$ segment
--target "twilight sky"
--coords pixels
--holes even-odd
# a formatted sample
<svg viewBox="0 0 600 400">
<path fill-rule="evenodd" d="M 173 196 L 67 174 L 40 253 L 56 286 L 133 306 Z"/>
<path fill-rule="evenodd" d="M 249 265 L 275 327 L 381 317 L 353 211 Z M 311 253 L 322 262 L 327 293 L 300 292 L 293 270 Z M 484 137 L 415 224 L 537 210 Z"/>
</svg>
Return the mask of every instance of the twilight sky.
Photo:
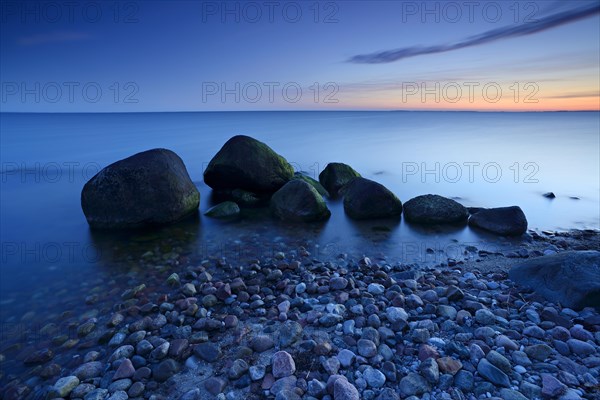
<svg viewBox="0 0 600 400">
<path fill-rule="evenodd" d="M 403 109 L 478 110 L 600 110 L 600 1 L 576 1 L 309 1 L 120 1 L 41 2 L 1 1 L 0 45 L 1 112 L 37 112 L 227 111 L 232 110 L 380 110 Z"/>
</svg>

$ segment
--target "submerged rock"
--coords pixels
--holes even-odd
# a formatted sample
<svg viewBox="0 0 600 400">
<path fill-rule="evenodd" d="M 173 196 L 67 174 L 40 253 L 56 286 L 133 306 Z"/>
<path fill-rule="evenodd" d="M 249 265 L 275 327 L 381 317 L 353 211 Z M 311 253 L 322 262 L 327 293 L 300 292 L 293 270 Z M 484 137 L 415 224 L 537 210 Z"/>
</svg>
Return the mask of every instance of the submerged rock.
<svg viewBox="0 0 600 400">
<path fill-rule="evenodd" d="M 248 136 L 238 135 L 228 140 L 210 162 L 204 173 L 204 182 L 214 189 L 241 189 L 256 193 L 272 193 L 276 191 L 293 178 L 294 171 L 291 165 L 281 156 L 276 153 L 266 144 Z"/>
<path fill-rule="evenodd" d="M 428 194 L 413 198 L 405 203 L 403 207 L 405 217 L 407 221 L 422 224 L 449 224 L 466 223 L 468 216 L 468 211 L 463 205 L 453 200 L 438 195 Z"/>
<path fill-rule="evenodd" d="M 200 194 L 192 182 L 181 158 L 168 149 L 154 149 L 131 156 L 107 166 L 86 183 L 81 194 L 81 206 L 91 228 L 118 229 L 137 228 L 167 224 L 181 219 L 197 210 L 199 204 Z"/>
<path fill-rule="evenodd" d="M 381 184 L 364 178 L 355 178 L 345 189 L 344 199 L 343 203 L 345 212 L 353 219 L 365 219 L 386 218 L 399 216 L 402 212 L 402 203 L 394 194 Z"/>
<path fill-rule="evenodd" d="M 329 163 L 323 171 L 319 175 L 319 181 L 332 197 L 340 195 L 340 190 L 346 185 L 354 179 L 362 176 L 347 164 L 339 163 Z"/>
<path fill-rule="evenodd" d="M 519 236 L 526 232 L 527 228 L 527 220 L 521 208 L 516 206 L 498 208 L 484 209 L 472 214 L 468 221 L 469 225 L 475 227 L 483 229 L 500 235 L 509 236 Z"/>
<path fill-rule="evenodd" d="M 212 207 L 204 213 L 205 215 L 212 218 L 221 219 L 233 219 L 238 217 L 240 213 L 240 208 L 235 202 L 227 201 L 218 204 Z"/>
<path fill-rule="evenodd" d="M 520 285 L 530 288 L 550 301 L 566 307 L 578 309 L 588 306 L 600 308 L 600 251 L 565 251 L 560 253 L 529 259 L 513 267 L 509 272 L 509 278 Z"/>
<path fill-rule="evenodd" d="M 302 180 L 292 180 L 274 194 L 271 200 L 271 210 L 274 215 L 283 220 L 308 222 L 324 220 L 330 217 L 331 214 L 322 197 L 314 187 Z"/>
</svg>

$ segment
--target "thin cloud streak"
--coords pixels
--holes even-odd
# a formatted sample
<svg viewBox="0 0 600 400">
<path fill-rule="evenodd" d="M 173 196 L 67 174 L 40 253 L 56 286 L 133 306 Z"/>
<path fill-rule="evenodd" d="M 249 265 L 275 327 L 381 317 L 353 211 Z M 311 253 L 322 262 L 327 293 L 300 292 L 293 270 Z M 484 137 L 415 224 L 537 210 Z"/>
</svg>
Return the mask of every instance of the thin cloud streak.
<svg viewBox="0 0 600 400">
<path fill-rule="evenodd" d="M 430 46 L 417 46 L 353 56 L 347 62 L 353 63 L 372 64 L 388 63 L 408 58 L 422 55 L 442 53 L 485 44 L 504 39 L 529 35 L 551 29 L 572 22 L 590 17 L 596 14 L 600 13 L 600 3 L 597 2 L 592 5 L 557 13 L 530 23 L 523 24 L 516 26 L 509 26 L 491 30 L 456 43 Z"/>
<path fill-rule="evenodd" d="M 542 98 L 549 99 L 561 99 L 582 98 L 600 98 L 600 96 L 599 92 L 582 92 L 578 93 L 571 93 L 553 96 L 548 96 Z"/>
<path fill-rule="evenodd" d="M 51 32 L 53 33 L 41 34 L 26 37 L 22 37 L 18 39 L 18 45 L 29 46 L 51 43 L 59 43 L 79 41 L 85 40 L 90 38 L 89 34 L 78 32 Z"/>
</svg>

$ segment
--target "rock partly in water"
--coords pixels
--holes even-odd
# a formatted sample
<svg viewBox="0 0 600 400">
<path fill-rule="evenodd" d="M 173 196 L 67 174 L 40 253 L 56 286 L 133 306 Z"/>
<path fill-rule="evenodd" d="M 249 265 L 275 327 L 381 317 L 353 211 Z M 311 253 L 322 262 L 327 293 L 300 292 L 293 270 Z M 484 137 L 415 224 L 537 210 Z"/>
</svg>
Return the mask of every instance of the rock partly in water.
<svg viewBox="0 0 600 400">
<path fill-rule="evenodd" d="M 355 178 L 345 189 L 344 199 L 343 203 L 345 212 L 353 219 L 370 219 L 398 217 L 402 212 L 402 203 L 394 194 L 381 184 L 364 178 Z"/>
<path fill-rule="evenodd" d="M 463 205 L 453 200 L 437 195 L 429 194 L 416 197 L 406 202 L 403 208 L 406 220 L 413 223 L 424 224 L 451 224 L 466 223 L 468 216 L 468 211 Z"/>
<path fill-rule="evenodd" d="M 360 174 L 347 164 L 339 163 L 329 163 L 323 171 L 319 175 L 319 181 L 332 197 L 340 195 L 340 190 L 355 178 L 360 177 Z"/>
<path fill-rule="evenodd" d="M 509 272 L 509 278 L 515 282 L 534 291 L 554 303 L 560 304 L 565 307 L 579 309 L 590 306 L 600 309 L 600 251 L 565 251 L 560 253 L 529 259 L 513 267 Z"/>
<path fill-rule="evenodd" d="M 168 224 L 184 218 L 198 209 L 200 194 L 190 178 L 183 162 L 178 155 L 168 149 L 154 149 L 131 156 L 107 166 L 86 183 L 81 194 L 81 206 L 91 228 L 110 229 L 123 229 L 138 228 Z"/>
<path fill-rule="evenodd" d="M 75 387 L 79 386 L 80 380 L 75 376 L 68 376 L 66 377 L 60 378 L 50 390 L 47 397 L 48 399 L 61 398 L 67 397 Z"/>
<path fill-rule="evenodd" d="M 527 220 L 521 208 L 517 206 L 504 207 L 487 209 L 481 210 L 472 215 L 468 221 L 470 226 L 480 228 L 500 235 L 509 236 L 519 236 L 526 232 L 527 228 Z"/>
<path fill-rule="evenodd" d="M 238 205 L 234 202 L 230 201 L 225 201 L 214 206 L 205 212 L 205 215 L 212 218 L 229 220 L 239 217 L 240 213 L 240 209 Z"/>
<path fill-rule="evenodd" d="M 316 189 L 318 193 L 325 197 L 329 197 L 329 193 L 320 182 L 300 172 L 296 172 L 293 179 L 303 180 L 311 185 Z"/>
<path fill-rule="evenodd" d="M 308 222 L 326 220 L 331 214 L 322 197 L 313 186 L 302 180 L 295 179 L 289 182 L 273 195 L 270 206 L 272 213 L 277 217 L 283 220 Z"/>
<path fill-rule="evenodd" d="M 544 193 L 543 196 L 549 199 L 554 199 L 556 197 L 554 193 L 552 192 L 546 192 L 548 193 Z"/>
<path fill-rule="evenodd" d="M 276 153 L 267 145 L 253 138 L 242 135 L 237 135 L 228 140 L 210 162 L 204 173 L 204 182 L 214 189 L 241 189 L 256 193 L 272 193 L 276 191 L 293 178 L 294 171 L 291 165 L 281 156 Z"/>
</svg>

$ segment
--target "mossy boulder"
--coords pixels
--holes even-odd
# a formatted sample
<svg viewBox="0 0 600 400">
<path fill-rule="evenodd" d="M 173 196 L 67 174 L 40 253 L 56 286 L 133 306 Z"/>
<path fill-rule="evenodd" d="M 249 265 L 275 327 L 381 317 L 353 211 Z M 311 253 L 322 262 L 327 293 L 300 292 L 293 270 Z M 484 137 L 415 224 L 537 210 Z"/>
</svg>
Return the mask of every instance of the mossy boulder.
<svg viewBox="0 0 600 400">
<path fill-rule="evenodd" d="M 521 208 L 517 206 L 504 207 L 487 209 L 482 209 L 471 215 L 468 221 L 469 226 L 480 228 L 499 235 L 508 236 L 519 236 L 526 232 L 528 224 L 526 217 Z"/>
<path fill-rule="evenodd" d="M 311 184 L 299 179 L 294 179 L 286 184 L 272 196 L 270 205 L 271 211 L 277 218 L 288 221 L 312 222 L 325 220 L 329 218 L 331 214 L 323 198 Z"/>
<path fill-rule="evenodd" d="M 276 153 L 267 145 L 253 138 L 241 135 L 230 138 L 212 159 L 204 172 L 204 180 L 207 185 L 216 190 L 241 189 L 255 193 L 273 193 L 293 178 L 294 172 L 293 167 L 281 156 Z"/>
<path fill-rule="evenodd" d="M 351 218 L 360 220 L 365 219 L 391 218 L 399 216 L 402 212 L 402 203 L 393 193 L 384 186 L 371 180 L 363 178 L 354 178 L 344 189 L 344 198 L 343 203 L 346 214 Z"/>
<path fill-rule="evenodd" d="M 230 201 L 226 201 L 216 205 L 212 207 L 203 214 L 207 216 L 216 219 L 224 219 L 226 220 L 238 218 L 240 214 L 240 209 L 238 205 L 234 202 Z"/>
<path fill-rule="evenodd" d="M 314 187 L 317 191 L 320 194 L 325 197 L 329 197 L 329 195 L 328 191 L 324 188 L 322 184 L 314 179 L 300 172 L 296 172 L 293 179 L 297 179 L 302 180 L 308 183 Z"/>
<path fill-rule="evenodd" d="M 81 206 L 91 228 L 108 229 L 132 229 L 169 224 L 197 211 L 199 205 L 200 195 L 190 178 L 184 163 L 178 155 L 168 149 L 152 149 L 118 161 L 104 168 L 84 185 L 81 195 Z"/>
<path fill-rule="evenodd" d="M 339 196 L 342 189 L 354 179 L 361 176 L 360 174 L 347 164 L 334 162 L 336 163 L 329 163 L 323 171 L 319 175 L 319 181 L 324 188 L 328 191 L 331 196 Z"/>
<path fill-rule="evenodd" d="M 454 200 L 437 195 L 429 194 L 418 196 L 404 203 L 403 208 L 404 217 L 407 221 L 418 224 L 457 224 L 466 223 L 468 218 L 468 210 L 462 205 Z"/>
</svg>

